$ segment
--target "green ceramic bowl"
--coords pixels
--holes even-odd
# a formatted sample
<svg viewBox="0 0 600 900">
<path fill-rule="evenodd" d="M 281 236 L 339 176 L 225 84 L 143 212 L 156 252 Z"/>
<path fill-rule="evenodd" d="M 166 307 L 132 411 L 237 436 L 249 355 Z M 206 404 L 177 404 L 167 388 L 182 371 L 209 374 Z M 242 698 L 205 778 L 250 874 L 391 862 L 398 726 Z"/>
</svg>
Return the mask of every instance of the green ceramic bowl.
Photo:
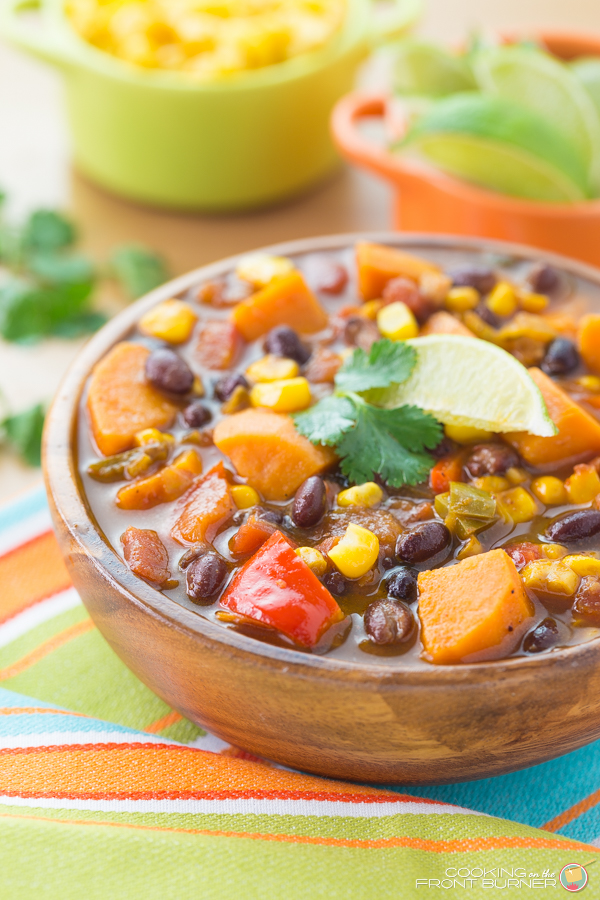
<svg viewBox="0 0 600 900">
<path fill-rule="evenodd" d="M 174 73 L 137 69 L 85 43 L 66 20 L 63 0 L 3 0 L 0 6 L 0 31 L 9 41 L 60 68 L 64 76 L 75 163 L 79 169 L 103 187 L 127 197 L 150 204 L 183 209 L 227 210 L 249 208 L 282 200 L 319 180 L 335 167 L 338 160 L 329 137 L 329 115 L 337 100 L 352 88 L 357 67 L 375 45 L 404 32 L 417 19 L 421 0 L 395 0 L 388 19 L 377 22 L 370 0 L 349 0 L 344 28 L 323 48 L 269 67 L 240 74 L 214 84 L 197 85 Z"/>
</svg>

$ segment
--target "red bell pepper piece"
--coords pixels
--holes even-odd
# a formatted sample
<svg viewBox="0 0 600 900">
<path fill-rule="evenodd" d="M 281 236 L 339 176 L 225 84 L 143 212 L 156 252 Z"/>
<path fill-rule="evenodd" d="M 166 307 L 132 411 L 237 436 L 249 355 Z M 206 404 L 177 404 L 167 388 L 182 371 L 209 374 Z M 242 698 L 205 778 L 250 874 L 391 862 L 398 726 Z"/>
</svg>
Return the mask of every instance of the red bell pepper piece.
<svg viewBox="0 0 600 900">
<path fill-rule="evenodd" d="M 314 646 L 328 627 L 344 618 L 342 611 L 333 597 L 302 559 L 298 556 L 288 540 L 280 531 L 276 531 L 237 574 L 221 599 L 221 605 L 238 615 L 278 630 L 295 642 L 306 647 Z"/>
<path fill-rule="evenodd" d="M 457 482 L 462 481 L 463 455 L 464 454 L 460 453 L 455 455 L 442 458 L 432 468 L 430 474 L 430 486 L 436 494 L 444 493 L 450 491 L 450 482 Z"/>
</svg>

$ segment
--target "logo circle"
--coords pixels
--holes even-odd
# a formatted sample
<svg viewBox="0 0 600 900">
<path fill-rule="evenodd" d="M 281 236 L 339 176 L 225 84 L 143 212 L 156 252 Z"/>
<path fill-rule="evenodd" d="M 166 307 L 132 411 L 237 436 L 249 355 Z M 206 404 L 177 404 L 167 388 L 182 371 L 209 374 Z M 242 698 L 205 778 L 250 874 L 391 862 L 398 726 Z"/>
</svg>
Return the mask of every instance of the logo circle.
<svg viewBox="0 0 600 900">
<path fill-rule="evenodd" d="M 578 892 L 584 889 L 588 882 L 588 874 L 586 870 L 582 865 L 576 864 L 567 864 L 562 869 L 559 876 L 560 884 L 567 890 L 573 893 Z"/>
</svg>

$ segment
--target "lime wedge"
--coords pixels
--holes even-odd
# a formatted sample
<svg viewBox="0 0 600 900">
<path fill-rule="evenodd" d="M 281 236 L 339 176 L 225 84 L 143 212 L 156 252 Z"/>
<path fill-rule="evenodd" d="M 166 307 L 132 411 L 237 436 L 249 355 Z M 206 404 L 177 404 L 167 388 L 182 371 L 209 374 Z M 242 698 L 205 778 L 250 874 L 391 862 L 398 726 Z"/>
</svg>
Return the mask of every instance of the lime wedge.
<svg viewBox="0 0 600 900">
<path fill-rule="evenodd" d="M 574 202 L 584 200 L 588 195 L 587 171 L 581 157 L 570 143 L 548 123 L 527 110 L 500 98 L 464 93 L 436 101 L 412 127 L 400 145 L 400 149 L 414 151 L 446 172 L 496 191 L 530 199 L 551 202 Z"/>
<path fill-rule="evenodd" d="M 557 433 L 540 392 L 525 367 L 510 354 L 493 344 L 469 337 L 450 335 L 432 335 L 411 339 L 405 342 L 417 351 L 417 362 L 409 379 L 401 384 L 368 392 L 368 400 L 389 409 L 404 405 L 413 405 L 427 411 L 444 424 L 470 426 L 497 433 L 524 431 L 540 436 L 551 436 Z"/>
<path fill-rule="evenodd" d="M 600 58 L 580 58 L 570 65 L 571 70 L 577 79 L 584 87 L 592 100 L 600 117 Z"/>
<path fill-rule="evenodd" d="M 465 58 L 452 54 L 436 45 L 415 39 L 405 39 L 394 46 L 394 86 L 396 91 L 404 95 L 439 97 L 476 88 L 474 77 Z"/>
<path fill-rule="evenodd" d="M 478 83 L 483 91 L 517 103 L 543 118 L 562 134 L 565 139 L 571 141 L 583 158 L 593 181 L 597 183 L 600 172 L 600 118 L 594 104 L 585 89 L 567 66 L 544 52 L 522 47 L 500 47 L 482 52 L 474 58 L 473 64 Z"/>
</svg>

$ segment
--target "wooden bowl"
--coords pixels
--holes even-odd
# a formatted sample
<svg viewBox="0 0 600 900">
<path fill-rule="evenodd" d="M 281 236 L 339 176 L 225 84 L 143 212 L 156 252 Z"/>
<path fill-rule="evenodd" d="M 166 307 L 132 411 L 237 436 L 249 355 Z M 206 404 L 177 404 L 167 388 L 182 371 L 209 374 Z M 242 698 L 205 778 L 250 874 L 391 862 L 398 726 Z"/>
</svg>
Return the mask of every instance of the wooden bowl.
<svg viewBox="0 0 600 900">
<path fill-rule="evenodd" d="M 600 737 L 600 640 L 533 657 L 475 664 L 415 669 L 398 662 L 397 666 L 341 661 L 272 646 L 212 623 L 160 593 L 134 576 L 97 527 L 81 490 L 74 447 L 79 399 L 90 370 L 115 342 L 123 338 L 141 315 L 155 303 L 231 269 L 232 259 L 199 269 L 164 286 L 117 316 L 90 341 L 75 361 L 60 387 L 47 421 L 44 439 L 44 468 L 49 501 L 57 535 L 74 584 L 96 624 L 115 652 L 146 685 L 184 716 L 227 741 L 279 763 L 327 776 L 382 783 L 427 784 L 483 778 L 533 765 L 568 752 Z M 380 234 L 327 237 L 278 246 L 272 251 L 289 257 L 315 250 L 341 249 L 360 239 L 383 241 L 419 252 L 452 256 L 454 252 L 489 252 L 554 263 L 583 281 L 587 291 L 600 305 L 600 272 L 563 258 L 497 242 L 413 235 Z"/>
</svg>

